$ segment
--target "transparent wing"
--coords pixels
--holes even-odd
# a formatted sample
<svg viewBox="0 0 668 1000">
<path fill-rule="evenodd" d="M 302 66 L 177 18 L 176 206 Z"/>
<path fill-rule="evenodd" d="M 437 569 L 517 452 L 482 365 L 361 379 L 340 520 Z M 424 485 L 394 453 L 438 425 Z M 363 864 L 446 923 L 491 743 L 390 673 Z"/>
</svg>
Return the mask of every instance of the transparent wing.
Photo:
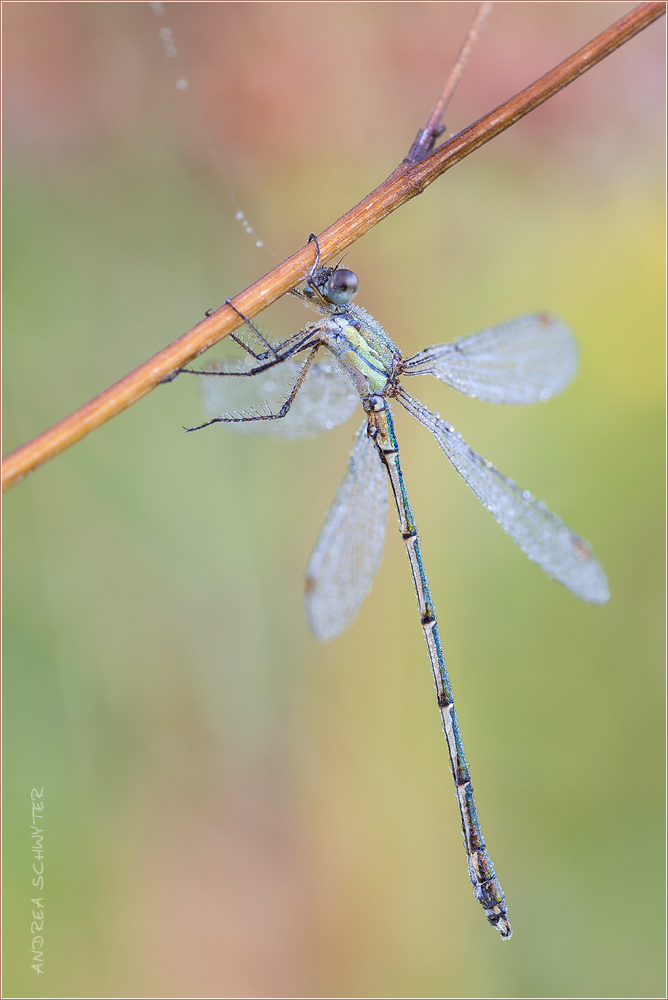
<svg viewBox="0 0 668 1000">
<path fill-rule="evenodd" d="M 307 621 L 314 636 L 321 641 L 333 640 L 351 623 L 369 590 L 381 560 L 387 516 L 387 491 L 384 468 L 368 435 L 366 421 L 359 431 L 350 457 L 349 468 L 339 487 L 320 534 L 306 571 L 304 604 Z"/>
<path fill-rule="evenodd" d="M 520 548 L 550 576 L 555 578 L 582 600 L 595 604 L 603 604 L 609 597 L 607 580 L 601 565 L 593 555 L 587 542 L 572 531 L 540 501 L 536 500 L 528 491 L 522 491 L 518 486 L 472 450 L 455 430 L 403 391 L 398 397 L 400 402 L 430 430 L 452 464 L 478 498 Z"/>
<path fill-rule="evenodd" d="M 547 401 L 552 395 L 563 390 L 573 377 L 578 366 L 578 346 L 575 337 L 563 321 L 548 313 L 535 313 L 518 317 L 454 342 L 429 347 L 408 359 L 404 374 L 409 375 L 431 374 L 459 392 L 491 402 L 518 405 Z"/>
<path fill-rule="evenodd" d="M 257 416 L 278 411 L 295 384 L 304 364 L 304 360 L 289 359 L 257 375 L 241 377 L 218 375 L 201 375 L 204 408 L 210 417 L 226 416 L 230 418 L 228 426 L 242 432 L 260 434 L 289 440 L 313 437 L 346 421 L 359 404 L 359 396 L 354 389 L 339 373 L 334 364 L 325 362 L 312 364 L 303 384 L 286 416 L 282 419 L 234 422 L 235 418 Z M 238 370 L 245 370 L 242 365 Z"/>
</svg>

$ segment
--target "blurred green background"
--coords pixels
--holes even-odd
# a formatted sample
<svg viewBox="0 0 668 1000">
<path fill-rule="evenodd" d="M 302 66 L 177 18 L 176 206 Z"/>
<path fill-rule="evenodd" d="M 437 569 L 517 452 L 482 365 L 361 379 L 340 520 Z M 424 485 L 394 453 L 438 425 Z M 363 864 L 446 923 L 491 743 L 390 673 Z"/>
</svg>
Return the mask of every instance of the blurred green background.
<svg viewBox="0 0 668 1000">
<path fill-rule="evenodd" d="M 544 406 L 506 410 L 461 397 L 430 379 L 410 388 L 458 428 L 474 448 L 539 497 L 592 542 L 610 577 L 612 599 L 603 609 L 583 605 L 524 558 L 472 496 L 424 429 L 399 412 L 397 426 L 485 833 L 504 889 L 515 934 L 508 945 L 488 926 L 468 884 L 457 808 L 405 555 L 391 514 L 382 569 L 353 627 L 338 641 L 321 647 L 309 636 L 301 611 L 302 573 L 348 456 L 357 417 L 320 440 L 291 444 L 236 436 L 220 428 L 185 436 L 181 428 L 202 419 L 196 386 L 185 378 L 165 386 L 12 489 L 4 504 L 5 996 L 664 997 L 663 565 L 664 561 L 663 26 L 658 23 L 489 146 L 467 159 L 350 249 L 345 262 L 361 276 L 360 299 L 406 354 L 530 310 L 549 308 L 569 321 L 582 343 L 581 369 L 573 387 Z M 170 342 L 276 262 L 234 218 L 240 205 L 261 239 L 281 258 L 344 212 L 391 172 L 423 124 L 477 7 L 467 3 L 173 3 L 156 14 L 149 4 L 4 4 L 4 387 L 5 453 L 65 415 Z M 561 60 L 633 6 L 623 3 L 497 4 L 447 117 L 455 133 Z M 45 788 L 44 976 L 31 970 L 30 791 Z M 309 318 L 292 300 L 261 316 L 265 329 L 286 336 Z"/>
</svg>

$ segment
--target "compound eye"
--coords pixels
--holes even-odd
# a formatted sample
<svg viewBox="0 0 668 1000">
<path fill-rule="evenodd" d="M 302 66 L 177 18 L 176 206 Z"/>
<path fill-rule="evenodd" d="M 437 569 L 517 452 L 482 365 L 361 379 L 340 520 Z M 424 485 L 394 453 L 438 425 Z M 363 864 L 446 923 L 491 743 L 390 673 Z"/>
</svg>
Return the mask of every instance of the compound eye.
<svg viewBox="0 0 668 1000">
<path fill-rule="evenodd" d="M 358 291 L 359 285 L 358 279 L 354 272 L 348 269 L 337 269 L 331 275 L 327 283 L 325 291 L 326 298 L 335 305 L 342 305 L 350 303 L 354 298 Z"/>
</svg>

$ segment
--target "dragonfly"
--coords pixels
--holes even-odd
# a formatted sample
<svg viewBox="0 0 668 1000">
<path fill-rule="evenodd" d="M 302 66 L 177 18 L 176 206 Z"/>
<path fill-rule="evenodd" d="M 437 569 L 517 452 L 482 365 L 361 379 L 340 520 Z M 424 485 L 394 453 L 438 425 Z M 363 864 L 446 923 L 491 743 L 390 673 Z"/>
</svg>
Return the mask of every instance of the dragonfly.
<svg viewBox="0 0 668 1000">
<path fill-rule="evenodd" d="M 523 405 L 546 401 L 570 382 L 578 366 L 578 343 L 565 322 L 546 312 L 526 314 L 449 343 L 437 344 L 405 358 L 380 324 L 365 309 L 353 303 L 360 284 L 353 270 L 320 266 L 317 238 L 317 256 L 303 290 L 293 290 L 320 317 L 283 341 L 273 344 L 243 316 L 255 339 L 232 335 L 248 357 L 233 370 L 219 365 L 205 370 L 183 369 L 185 373 L 202 375 L 204 405 L 211 418 L 188 432 L 221 423 L 237 429 L 288 439 L 314 437 L 348 419 L 361 403 L 365 418 L 357 433 L 346 472 L 327 515 L 306 571 L 304 609 L 311 632 L 320 641 L 333 640 L 350 625 L 372 584 L 381 559 L 387 516 L 387 481 L 392 494 L 416 592 L 420 621 L 427 647 L 460 813 L 470 882 L 488 920 L 506 941 L 512 935 L 504 894 L 488 852 L 477 813 L 470 776 L 416 526 L 402 472 L 391 404 L 398 403 L 426 427 L 469 488 L 528 557 L 582 600 L 598 606 L 610 597 L 606 577 L 589 544 L 544 505 L 472 450 L 453 427 L 404 389 L 403 380 L 430 375 L 463 394 L 497 404 Z M 266 400 L 272 395 L 278 399 L 273 406 Z"/>
</svg>

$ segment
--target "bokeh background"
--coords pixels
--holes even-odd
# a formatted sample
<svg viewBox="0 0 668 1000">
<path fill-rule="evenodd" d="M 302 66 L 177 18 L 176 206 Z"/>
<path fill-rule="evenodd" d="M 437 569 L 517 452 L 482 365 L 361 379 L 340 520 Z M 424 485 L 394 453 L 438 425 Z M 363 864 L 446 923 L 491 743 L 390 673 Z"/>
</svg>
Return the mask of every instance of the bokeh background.
<svg viewBox="0 0 668 1000">
<path fill-rule="evenodd" d="M 302 573 L 350 450 L 357 418 L 320 440 L 291 444 L 237 436 L 220 428 L 186 436 L 181 428 L 202 419 L 195 379 L 163 387 L 10 491 L 4 505 L 5 996 L 499 997 L 664 996 L 663 557 L 663 141 L 664 25 L 659 22 L 504 135 L 471 156 L 349 250 L 345 262 L 361 275 L 361 301 L 406 353 L 530 310 L 550 308 L 570 322 L 582 345 L 581 373 L 566 393 L 542 406 L 512 410 L 461 398 L 435 381 L 410 387 L 501 469 L 536 494 L 593 543 L 610 576 L 612 599 L 604 608 L 585 607 L 521 555 L 460 481 L 426 431 L 402 412 L 397 417 L 405 473 L 420 531 L 486 837 L 508 900 L 515 936 L 505 945 L 487 924 L 467 881 L 458 813 L 405 555 L 391 515 L 382 570 L 355 623 L 341 639 L 322 647 L 309 636 L 301 611 Z M 135 367 L 269 268 L 285 256 L 348 209 L 391 171 L 423 124 L 477 7 L 468 3 L 169 3 L 161 10 L 145 3 L 3 3 L 5 132 L 4 229 L 4 453 L 22 443 Z M 516 92 L 632 8 L 628 3 L 498 3 L 451 107 L 447 128 L 456 132 Z M 31 970 L 31 788 L 45 788 L 44 975 Z M 263 327 L 284 336 L 310 318 L 291 300 L 261 316 Z M 254 234 L 234 217 L 243 210 Z"/>
</svg>

